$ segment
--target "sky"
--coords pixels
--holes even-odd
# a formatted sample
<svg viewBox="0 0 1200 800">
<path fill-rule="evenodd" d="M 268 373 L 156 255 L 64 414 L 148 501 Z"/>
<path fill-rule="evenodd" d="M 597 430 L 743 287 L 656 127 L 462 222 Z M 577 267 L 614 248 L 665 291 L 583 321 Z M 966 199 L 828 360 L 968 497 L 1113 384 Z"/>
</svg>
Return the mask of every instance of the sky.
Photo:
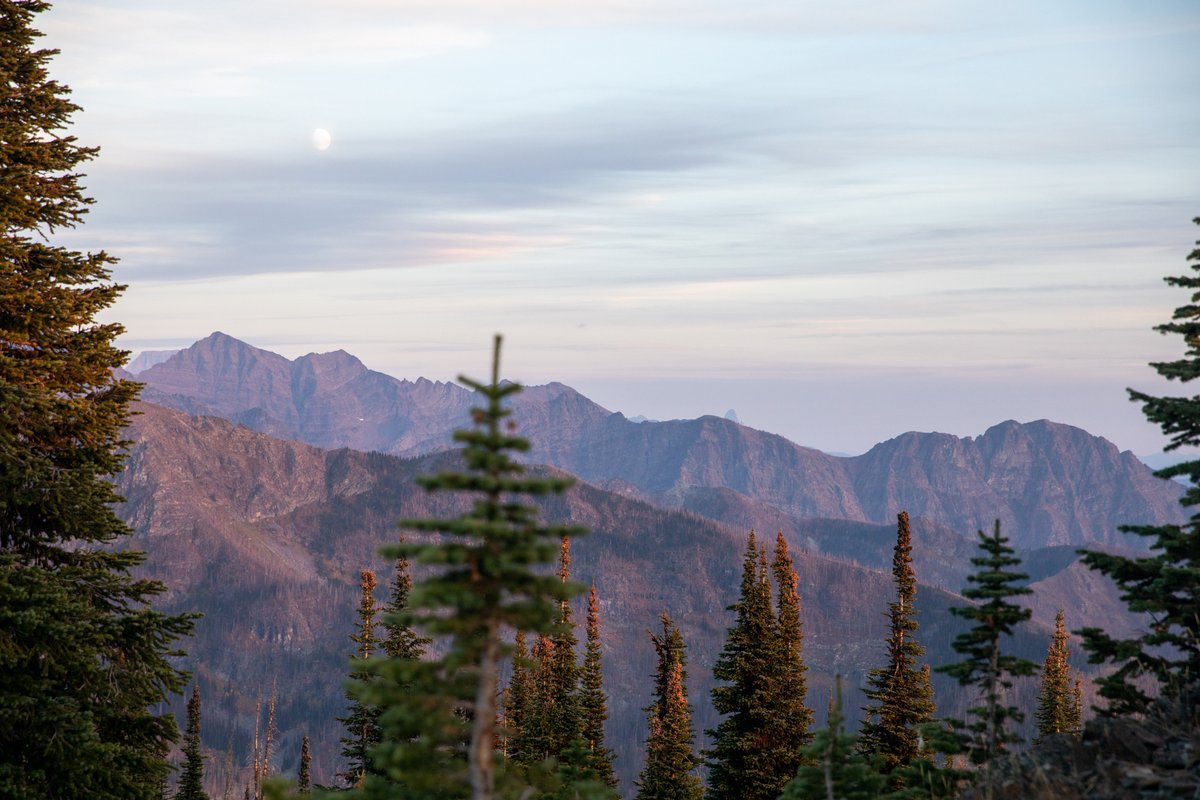
<svg viewBox="0 0 1200 800">
<path fill-rule="evenodd" d="M 289 357 L 344 348 L 372 368 L 403 378 L 485 375 L 493 332 L 505 334 L 504 374 L 527 383 L 565 381 L 610 410 L 664 420 L 736 411 L 742 422 L 830 452 L 857 453 L 910 429 L 976 435 L 1002 420 L 1050 419 L 1077 425 L 1141 455 L 1156 452 L 1166 440 L 1126 398 L 1125 387 L 1175 394 L 1146 364 L 1181 355 L 1181 343 L 1151 330 L 1187 297 L 1161 280 L 1186 269 L 1200 214 L 1200 5 L 1191 0 L 812 2 L 805 0 L 239 0 L 62 0 L 37 20 L 45 46 L 61 49 L 50 70 L 81 106 L 70 132 L 103 152 L 83 170 L 94 205 L 85 225 L 59 236 L 59 243 L 119 256 L 116 278 L 130 287 L 106 318 L 125 324 L 122 346 L 135 352 L 183 347 L 217 330 Z"/>
</svg>

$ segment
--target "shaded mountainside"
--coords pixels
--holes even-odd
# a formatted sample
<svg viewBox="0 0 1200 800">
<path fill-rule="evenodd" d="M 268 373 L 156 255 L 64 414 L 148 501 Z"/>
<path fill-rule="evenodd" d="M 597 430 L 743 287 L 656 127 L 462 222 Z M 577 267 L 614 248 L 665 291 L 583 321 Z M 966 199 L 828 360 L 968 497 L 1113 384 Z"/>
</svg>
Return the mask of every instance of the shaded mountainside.
<svg viewBox="0 0 1200 800">
<path fill-rule="evenodd" d="M 194 417 L 144 403 L 129 432 L 136 443 L 117 486 L 127 499 L 122 515 L 135 527 L 134 545 L 149 552 L 146 572 L 172 587 L 166 610 L 202 611 L 195 637 L 183 645 L 202 684 L 210 789 L 223 790 L 229 751 L 240 769 L 233 786 L 244 786 L 253 735 L 255 700 L 279 682 L 279 729 L 273 764 L 294 773 L 302 734 L 313 737 L 315 781 L 332 782 L 341 729 L 334 719 L 345 711 L 342 693 L 360 568 L 375 569 L 386 587 L 392 568 L 375 553 L 381 543 L 395 539 L 398 517 L 456 514 L 453 498 L 417 489 L 412 478 L 458 460 L 458 453 L 441 453 L 413 460 L 349 450 L 328 451 L 263 435 L 218 419 Z M 574 545 L 575 578 L 596 583 L 601 596 L 606 681 L 610 699 L 609 741 L 619 754 L 618 769 L 627 788 L 640 766 L 654 655 L 646 633 L 662 609 L 676 616 L 690 646 L 692 693 L 700 732 L 717 723 L 709 705 L 710 671 L 732 618 L 726 608 L 736 597 L 745 531 L 685 512 L 665 510 L 585 484 L 545 504 L 549 519 L 572 519 L 594 531 Z M 834 672 L 843 673 L 851 686 L 862 685 L 864 671 L 881 662 L 886 606 L 894 591 L 890 574 L 820 555 L 798 551 L 796 562 L 804 608 L 811 705 L 822 716 Z M 949 642 L 961 623 L 945 610 L 959 600 L 944 591 L 921 588 L 922 636 L 934 664 L 952 660 Z M 1026 657 L 1041 659 L 1049 636 L 1048 627 L 1031 626 L 1023 630 L 1014 648 Z M 942 711 L 961 712 L 967 701 L 941 680 L 936 684 Z M 793 546 L 804 547 L 804 536 L 788 530 Z"/>
<path fill-rule="evenodd" d="M 1054 545 L 1137 546 L 1116 531 L 1121 523 L 1183 522 L 1180 485 L 1158 479 L 1134 456 L 1080 429 L 1044 420 L 1030 423 L 1004 422 L 973 438 L 934 433 L 906 433 L 855 457 L 836 457 L 718 417 L 639 423 L 607 411 L 565 385 L 555 383 L 526 389 L 512 404 L 522 433 L 534 442 L 531 462 L 550 464 L 617 493 L 704 514 L 720 492 L 743 496 L 750 505 L 795 519 L 830 519 L 891 525 L 896 508 L 967 537 L 999 518 L 1015 546 L 1028 550 Z M 343 351 L 305 356 L 293 361 L 217 333 L 143 371 L 137 378 L 148 384 L 143 398 L 192 413 L 220 416 L 265 433 L 329 448 L 346 447 L 412 457 L 451 447 L 450 432 L 462 422 L 471 403 L 471 393 L 456 384 L 398 380 L 371 370 Z"/>
</svg>

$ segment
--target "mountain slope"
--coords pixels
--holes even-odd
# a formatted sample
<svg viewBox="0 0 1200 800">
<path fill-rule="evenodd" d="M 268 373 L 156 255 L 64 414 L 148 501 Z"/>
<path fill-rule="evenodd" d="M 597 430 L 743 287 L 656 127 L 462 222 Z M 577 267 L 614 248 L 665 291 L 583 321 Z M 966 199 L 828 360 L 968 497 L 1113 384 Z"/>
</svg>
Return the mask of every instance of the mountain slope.
<svg viewBox="0 0 1200 800">
<path fill-rule="evenodd" d="M 858 457 L 835 457 L 719 417 L 637 423 L 607 411 L 561 383 L 527 388 L 513 404 L 520 432 L 535 442 L 529 460 L 549 464 L 625 495 L 701 512 L 714 492 L 734 492 L 753 505 L 777 510 L 791 519 L 835 519 L 890 525 L 898 508 L 967 537 L 999 518 L 1015 545 L 1028 550 L 1053 545 L 1141 546 L 1116 532 L 1120 524 L 1182 522 L 1181 486 L 1155 478 L 1133 455 L 1079 429 L 1049 421 L 1001 423 L 976 438 L 911 432 L 882 443 Z M 137 376 L 148 385 L 144 398 L 186 411 L 221 416 L 269 434 L 326 447 L 344 447 L 412 456 L 449 448 L 451 434 L 472 403 L 469 391 L 455 384 L 398 380 L 370 370 L 345 352 L 313 354 L 292 361 L 221 334 L 214 334 Z"/>
<path fill-rule="evenodd" d="M 194 639 L 184 644 L 205 696 L 205 743 L 216 754 L 209 765 L 210 788 L 218 789 L 231 771 L 220 754 L 232 750 L 243 767 L 233 786 L 242 786 L 253 729 L 253 705 L 277 681 L 280 700 L 276 763 L 285 771 L 294 769 L 301 735 L 313 737 L 315 781 L 331 781 L 341 732 L 334 719 L 344 711 L 342 692 L 360 568 L 378 570 L 382 586 L 390 580 L 390 565 L 375 555 L 379 544 L 396 538 L 396 518 L 457 513 L 454 499 L 416 489 L 413 477 L 456 461 L 457 453 L 436 454 L 416 460 L 345 450 L 328 451 L 270 437 L 214 418 L 196 418 L 144 403 L 129 432 L 135 444 L 117 486 L 127 499 L 122 515 L 135 527 L 135 545 L 149 552 L 145 572 L 172 586 L 167 608 L 203 611 Z M 669 610 L 680 623 L 690 646 L 692 689 L 699 731 L 717 722 L 708 704 L 710 670 L 731 617 L 725 607 L 735 599 L 745 532 L 678 511 L 664 510 L 584 484 L 545 505 L 546 516 L 588 525 L 594 532 L 574 545 L 575 577 L 596 582 L 601 597 L 606 680 L 611 704 L 610 736 L 626 786 L 638 769 L 653 652 L 645 633 L 661 610 Z M 804 611 L 812 706 L 822 710 L 832 675 L 840 671 L 853 687 L 881 658 L 886 606 L 893 591 L 890 574 L 799 551 L 796 558 Z M 923 586 L 920 596 L 922 635 L 934 664 L 950 659 L 949 642 L 960 624 L 945 611 L 957 598 Z M 1041 657 L 1049 630 L 1033 627 L 1022 633 L 1015 647 L 1027 657 Z M 944 711 L 960 711 L 966 701 L 944 683 L 937 685 Z"/>
</svg>

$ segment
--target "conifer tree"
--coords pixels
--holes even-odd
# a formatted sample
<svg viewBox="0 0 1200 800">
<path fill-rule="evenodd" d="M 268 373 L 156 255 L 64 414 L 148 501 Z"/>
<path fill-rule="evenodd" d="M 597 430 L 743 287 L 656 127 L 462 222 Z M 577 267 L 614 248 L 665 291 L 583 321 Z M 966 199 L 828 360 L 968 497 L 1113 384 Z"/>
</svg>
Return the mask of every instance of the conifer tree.
<svg viewBox="0 0 1200 800">
<path fill-rule="evenodd" d="M 605 723 L 608 718 L 606 694 L 603 687 L 602 657 L 600 635 L 599 605 L 594 581 L 589 594 L 586 624 L 586 647 L 581 679 L 580 710 L 582 721 L 582 737 L 588 752 L 587 765 L 600 781 L 610 788 L 616 788 L 617 782 L 613 767 L 614 753 L 605 744 Z"/>
<path fill-rule="evenodd" d="M 1035 743 L 1047 736 L 1059 733 L 1074 733 L 1076 728 L 1075 711 L 1075 700 L 1071 685 L 1068 648 L 1064 612 L 1060 609 L 1056 616 L 1055 630 L 1044 662 L 1037 710 L 1035 714 L 1038 733 Z"/>
<path fill-rule="evenodd" d="M 406 614 L 412 589 L 411 566 L 408 557 L 402 554 L 395 559 L 394 577 L 390 587 L 390 596 L 381 616 L 381 623 L 384 630 L 383 652 L 388 658 L 417 661 L 423 658 L 426 646 L 430 643 L 430 638 L 421 636 L 409 623 Z M 405 537 L 400 536 L 400 543 L 405 543 Z"/>
<path fill-rule="evenodd" d="M 1148 632 L 1131 640 L 1115 639 L 1099 628 L 1085 628 L 1080 632 L 1091 663 L 1114 663 L 1117 669 L 1097 680 L 1100 695 L 1108 700 L 1106 715 L 1146 712 L 1152 698 L 1137 681 L 1142 676 L 1150 676 L 1157 683 L 1156 692 L 1169 697 L 1186 697 L 1200 685 L 1200 513 L 1194 513 L 1184 525 L 1126 525 L 1120 530 L 1150 539 L 1151 556 L 1131 558 L 1095 551 L 1084 551 L 1082 562 L 1113 579 L 1131 612 L 1149 614 Z M 1172 321 L 1155 327 L 1162 334 L 1181 334 L 1187 347 L 1181 359 L 1150 364 L 1163 377 L 1186 384 L 1200 376 L 1200 241 L 1187 258 L 1192 274 L 1164 278 L 1168 284 L 1192 291 L 1190 302 L 1175 309 Z M 1130 389 L 1130 399 L 1141 404 L 1144 415 L 1171 438 L 1166 451 L 1200 445 L 1200 395 L 1156 397 Z M 1200 506 L 1200 459 L 1191 459 L 1154 473 L 1162 479 L 1186 477 L 1188 487 L 1180 503 L 1186 507 Z M 1192 221 L 1200 226 L 1200 216 Z"/>
<path fill-rule="evenodd" d="M 1069 731 L 1077 736 L 1081 736 L 1083 732 L 1083 700 L 1082 679 L 1080 675 L 1076 674 L 1074 678 L 1071 701 L 1071 712 L 1068 719 Z"/>
<path fill-rule="evenodd" d="M 967 657 L 964 661 L 938 667 L 938 671 L 948 674 L 964 686 L 977 686 L 982 704 L 969 710 L 977 720 L 966 727 L 972 734 L 968 754 L 973 764 L 986 764 L 1019 738 L 1007 728 L 1009 721 L 1020 723 L 1025 717 L 1019 709 L 1006 703 L 1006 692 L 1013 686 L 1011 677 L 1032 675 L 1037 669 L 1035 663 L 1001 652 L 1002 638 L 1011 637 L 1015 626 L 1030 617 L 1031 612 L 1010 602 L 1011 598 L 1032 592 L 1019 583 L 1028 579 L 1026 574 L 1011 572 L 1010 568 L 1021 562 L 1000 532 L 1000 524 L 998 519 L 991 537 L 978 531 L 979 545 L 984 554 L 970 560 L 980 571 L 967 577 L 972 586 L 963 590 L 964 597 L 980 602 L 975 605 L 951 608 L 951 612 L 975 623 L 973 628 L 957 636 L 953 642 L 955 651 Z"/>
<path fill-rule="evenodd" d="M 345 728 L 347 735 L 341 738 L 342 756 L 347 759 L 346 769 L 338 774 L 352 787 L 361 786 L 366 773 L 371 767 L 370 756 L 371 750 L 381 739 L 378 708 L 360 699 L 357 691 L 353 685 L 346 691 L 350 706 L 347 716 L 338 718 Z M 360 574 L 360 603 L 358 611 L 358 628 L 350 638 L 357 646 L 354 652 L 355 664 L 350 681 L 365 682 L 371 680 L 372 676 L 365 664 L 377 650 L 376 619 L 378 608 L 373 594 L 378 580 L 372 571 L 362 570 Z"/>
<path fill-rule="evenodd" d="M 865 693 L 870 703 L 864 710 L 868 720 L 860 731 L 859 746 L 864 753 L 880 755 L 885 772 L 891 773 L 913 761 L 921 752 L 920 726 L 932 722 L 935 709 L 928 672 L 919 662 L 925 651 L 915 636 L 918 626 L 915 605 L 917 583 L 911 555 L 912 548 L 910 521 L 906 511 L 898 513 L 897 542 L 894 550 L 893 574 L 897 589 L 897 600 L 889 604 L 889 635 L 886 643 L 888 660 L 886 666 L 871 670 Z"/>
<path fill-rule="evenodd" d="M 201 749 L 200 733 L 201 725 L 201 699 L 199 683 L 194 685 L 192 694 L 187 706 L 187 722 L 183 742 L 184 765 L 175 796 L 176 800 L 209 800 L 203 789 L 204 758 Z"/>
<path fill-rule="evenodd" d="M 714 667 L 714 677 L 730 684 L 713 688 L 714 709 L 726 716 L 715 730 L 709 731 L 715 745 L 705 753 L 709 766 L 707 797 L 713 800 L 738 798 L 774 800 L 792 778 L 803 758 L 803 748 L 811 739 L 812 711 L 805 706 L 806 670 L 802 656 L 802 630 L 797 580 L 782 532 L 777 536 L 773 561 L 768 571 L 765 544 L 760 547 L 752 530 L 744 557 L 741 593 L 738 602 L 729 607 L 735 612 L 735 625 L 728 631 L 725 647 Z M 773 572 L 779 590 L 777 610 L 772 609 L 770 576 Z"/>
<path fill-rule="evenodd" d="M 359 694 L 365 701 L 384 709 L 384 741 L 376 750 L 376 763 L 385 774 L 365 780 L 365 797 L 386 797 L 401 790 L 412 796 L 493 798 L 496 791 L 497 764 L 505 761 L 494 750 L 500 660 L 506 649 L 499 637 L 505 628 L 538 633 L 553 632 L 560 618 L 560 601 L 576 593 L 579 588 L 537 568 L 553 559 L 563 535 L 582 536 L 580 527 L 538 525 L 536 508 L 526 499 L 565 491 L 574 481 L 561 477 L 530 477 L 511 454 L 528 450 L 528 441 L 514 435 L 503 400 L 520 390 L 520 384 L 500 382 L 499 372 L 500 336 L 495 337 L 491 382 L 482 383 L 460 376 L 460 380 L 486 402 L 472 411 L 475 429 L 456 431 L 455 440 L 464 443 L 465 472 L 444 472 L 418 479 L 427 490 L 457 492 L 474 502 L 459 518 L 403 520 L 401 527 L 442 536 L 383 548 L 388 557 L 406 556 L 435 568 L 431 575 L 413 586 L 408 619 L 432 637 L 448 637 L 446 653 L 435 661 L 382 660 L 371 669 L 385 680 L 366 682 Z M 391 689 L 404 684 L 404 692 Z"/>
<path fill-rule="evenodd" d="M 871 759 L 861 752 L 855 737 L 845 733 L 844 724 L 841 676 L 835 678 L 836 691 L 830 698 L 827 727 L 816 732 L 812 742 L 804 750 L 805 758 L 794 779 L 786 785 L 779 800 L 876 800 L 884 794 L 888 779 Z"/>
<path fill-rule="evenodd" d="M 125 289 L 111 280 L 112 258 L 103 252 L 84 253 L 53 244 L 62 231 L 81 224 L 91 202 L 80 186 L 80 165 L 96 156 L 99 150 L 81 146 L 65 131 L 78 107 L 68 99 L 70 90 L 49 77 L 47 66 L 57 51 L 38 47 L 33 20 L 50 5 L 39 0 L 10 0 L 0 4 L 0 302 L 0 632 L 0 796 L 13 798 L 88 797 L 97 800 L 144 800 L 158 796 L 169 767 L 165 756 L 179 734 L 165 702 L 183 689 L 185 675 L 172 664 L 175 640 L 191 632 L 192 616 L 164 616 L 148 606 L 166 587 L 131 575 L 145 557 L 123 545 L 129 530 L 112 511 L 119 498 L 108 479 L 122 468 L 123 432 L 138 385 L 113 376 L 129 355 L 114 345 L 122 326 L 96 320 Z"/>
<path fill-rule="evenodd" d="M 758 782 L 769 770 L 768 757 L 762 747 L 767 722 L 766 715 L 775 687 L 777 665 L 772 662 L 771 646 L 776 637 L 769 586 L 763 569 L 756 534 L 752 529 L 748 537 L 744 557 L 739 599 L 728 609 L 735 612 L 734 624 L 728 631 L 723 649 L 713 667 L 713 677 L 722 683 L 712 689 L 713 708 L 724 717 L 716 729 L 707 731 L 714 745 L 704 753 L 708 766 L 708 787 L 705 795 L 712 800 L 740 797 L 741 793 L 758 791 Z M 764 786 L 760 788 L 765 798 L 772 789 Z"/>
<path fill-rule="evenodd" d="M 549 740 L 548 755 L 561 760 L 567 749 L 582 733 L 578 691 L 580 671 L 576 659 L 577 640 L 570 601 L 563 598 L 559 604 L 558 630 L 553 635 L 546 694 L 543 699 L 549 720 L 548 730 Z M 569 538 L 565 536 L 561 539 L 558 576 L 564 584 L 569 584 L 571 579 L 570 566 L 571 562 Z"/>
<path fill-rule="evenodd" d="M 532 711 L 532 679 L 525 633 L 519 630 L 516 634 L 512 660 L 512 672 L 505 697 L 505 719 L 508 730 L 506 738 L 508 757 L 514 761 L 528 765 L 531 761 L 528 757 L 530 748 L 526 743 L 526 733 L 527 721 Z"/>
<path fill-rule="evenodd" d="M 807 666 L 803 657 L 803 626 L 797 576 L 783 532 L 779 531 L 776 538 L 775 548 L 771 565 L 778 591 L 776 623 L 778 652 L 774 659 L 778 667 L 775 693 L 777 698 L 770 711 L 768 739 L 776 750 L 775 762 L 778 771 L 786 776 L 779 784 L 780 789 L 795 771 L 803 757 L 801 752 L 812 740 L 813 711 L 807 705 Z"/>
<path fill-rule="evenodd" d="M 301 797 L 311 794 L 311 783 L 310 772 L 311 758 L 309 744 L 309 738 L 306 734 L 302 739 L 302 744 L 297 782 L 297 792 Z"/>
<path fill-rule="evenodd" d="M 699 800 L 703 795 L 703 785 L 693 771 L 701 760 L 694 755 L 694 737 L 691 708 L 687 698 L 685 644 L 681 634 L 666 612 L 661 614 L 662 634 L 649 633 L 657 654 L 654 701 L 645 709 L 648 713 L 649 733 L 646 746 L 646 761 L 637 781 L 636 800 Z"/>
</svg>

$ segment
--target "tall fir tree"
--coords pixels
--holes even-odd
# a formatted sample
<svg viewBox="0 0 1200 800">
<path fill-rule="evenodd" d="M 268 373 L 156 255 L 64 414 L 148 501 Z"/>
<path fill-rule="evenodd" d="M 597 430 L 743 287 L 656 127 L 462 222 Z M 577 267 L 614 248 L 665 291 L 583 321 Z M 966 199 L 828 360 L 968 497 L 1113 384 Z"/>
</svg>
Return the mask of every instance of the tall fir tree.
<svg viewBox="0 0 1200 800">
<path fill-rule="evenodd" d="M 712 689 L 713 708 L 724 717 L 716 729 L 706 731 L 714 745 L 704 753 L 708 767 L 708 783 L 706 797 L 715 800 L 740 797 L 745 791 L 756 792 L 759 779 L 769 771 L 768 756 L 762 747 L 766 725 L 766 711 L 775 689 L 775 665 L 771 661 L 771 648 L 775 635 L 769 584 L 761 566 L 761 555 L 755 531 L 751 530 L 747 539 L 738 601 L 728 607 L 735 615 L 733 626 L 728 630 L 724 647 L 713 667 L 713 677 L 722 683 Z M 763 797 L 769 791 L 763 786 Z"/>
<path fill-rule="evenodd" d="M 417 632 L 406 617 L 412 589 L 411 564 L 408 557 L 402 554 L 395 559 L 393 580 L 390 586 L 390 594 L 389 599 L 380 616 L 380 621 L 384 631 L 382 646 L 383 654 L 388 658 L 412 661 L 418 661 L 423 658 L 430 639 Z M 405 539 L 402 535 L 399 542 L 404 543 Z"/>
<path fill-rule="evenodd" d="M 784 534 L 778 531 L 771 566 L 778 592 L 776 622 L 776 654 L 773 660 L 778 666 L 775 701 L 772 705 L 768 727 L 768 738 L 776 752 L 775 760 L 777 774 L 784 776 L 779 783 L 779 790 L 794 773 L 803 759 L 803 750 L 812 740 L 813 710 L 807 706 L 807 667 L 803 655 L 803 627 L 801 603 L 798 588 L 798 579 Z"/>
<path fill-rule="evenodd" d="M 1068 636 L 1065 625 L 1064 611 L 1060 609 L 1056 616 L 1055 627 L 1043 666 L 1037 709 L 1035 713 L 1038 735 L 1035 743 L 1050 735 L 1060 733 L 1074 733 L 1077 727 L 1074 693 L 1072 689 L 1069 661 Z"/>
<path fill-rule="evenodd" d="M 338 718 L 347 732 L 341 739 L 342 755 L 347 761 L 346 769 L 338 774 L 351 787 L 361 786 L 367 771 L 371 769 L 371 749 L 381 741 L 378 707 L 362 700 L 355 685 L 374 679 L 366 664 L 378 650 L 377 621 L 378 609 L 374 595 L 377 584 L 376 575 L 371 571 L 363 569 L 360 573 L 360 599 L 356 632 L 350 636 L 356 646 L 352 656 L 354 660 L 350 679 L 353 683 L 346 693 L 350 703 L 347 716 Z"/>
<path fill-rule="evenodd" d="M 194 687 L 187 706 L 187 722 L 183 739 L 184 763 L 174 800 L 209 800 L 203 789 L 204 759 L 201 747 L 201 696 L 198 682 Z"/>
<path fill-rule="evenodd" d="M 575 631 L 571 602 L 567 599 L 562 599 L 559 604 L 558 628 L 552 639 L 553 644 L 547 684 L 547 692 L 543 699 L 549 720 L 549 756 L 562 760 L 564 753 L 582 734 L 578 691 L 580 672 L 576 657 L 577 637 Z M 558 577 L 567 586 L 571 580 L 570 538 L 565 536 L 561 538 Z"/>
<path fill-rule="evenodd" d="M 584 529 L 574 526 L 538 524 L 538 509 L 529 499 L 564 492 L 574 481 L 568 477 L 531 477 L 513 455 L 530 449 L 528 441 L 515 435 L 504 400 L 522 389 L 519 384 L 500 381 L 500 336 L 494 340 L 491 381 L 485 384 L 460 375 L 459 381 L 475 391 L 485 404 L 472 410 L 474 429 L 456 431 L 455 440 L 464 444 L 465 472 L 449 471 L 417 479 L 429 491 L 452 491 L 471 501 L 470 509 L 454 519 L 413 519 L 400 521 L 401 527 L 439 536 L 383 548 L 388 557 L 410 556 L 416 563 L 435 567 L 429 576 L 413 586 L 407 619 L 431 636 L 447 638 L 444 654 L 436 660 L 410 661 L 383 659 L 371 669 L 386 680 L 365 682 L 359 697 L 383 710 L 383 743 L 375 749 L 378 780 L 367 774 L 363 797 L 407 796 L 488 800 L 496 796 L 497 776 L 513 775 L 495 749 L 499 666 L 507 648 L 500 639 L 505 629 L 547 634 L 557 629 L 561 602 L 582 589 L 538 568 L 552 561 L 562 537 L 583 535 Z"/>
<path fill-rule="evenodd" d="M 655 700 L 647 707 L 649 734 L 646 745 L 646 761 L 637 781 L 636 800 L 700 800 L 704 792 L 703 784 L 693 771 L 702 761 L 694 754 L 694 732 L 692 724 L 692 710 L 687 698 L 685 644 L 681 634 L 666 612 L 661 614 L 662 634 L 649 633 L 657 655 L 655 678 Z"/>
<path fill-rule="evenodd" d="M 860 731 L 859 745 L 863 752 L 880 756 L 885 772 L 891 773 L 909 764 L 922 753 L 920 726 L 932 722 L 935 708 L 929 675 L 920 662 L 925 651 L 916 638 L 918 627 L 916 607 L 917 582 L 912 562 L 912 545 L 910 519 L 906 511 L 898 513 L 897 538 L 893 559 L 893 574 L 897 590 L 897 599 L 888 605 L 889 635 L 886 643 L 887 665 L 870 671 L 865 692 L 870 704 L 864 709 L 868 718 Z"/>
<path fill-rule="evenodd" d="M 311 760 L 309 741 L 309 737 L 305 735 L 302 740 L 298 774 L 296 788 L 298 794 L 302 797 L 311 794 L 311 778 L 310 774 Z"/>
<path fill-rule="evenodd" d="M 760 546 L 751 530 L 743 560 L 743 575 L 739 600 L 729 608 L 735 612 L 735 624 L 729 629 L 722 653 L 714 667 L 714 677 L 729 684 L 713 688 L 714 709 L 726 716 L 715 730 L 709 731 L 714 747 L 705 753 L 709 767 L 707 797 L 713 800 L 738 798 L 774 800 L 795 774 L 804 757 L 803 750 L 811 738 L 812 711 L 805 706 L 806 670 L 802 655 L 802 629 L 797 579 L 782 531 L 776 538 L 774 557 L 768 570 L 766 543 Z M 773 573 L 778 591 L 778 605 L 773 611 L 770 577 Z"/>
<path fill-rule="evenodd" d="M 123 432 L 138 385 L 113 376 L 129 355 L 114 345 L 122 326 L 95 320 L 125 289 L 111 280 L 112 258 L 103 252 L 83 253 L 53 244 L 60 231 L 80 225 L 92 201 L 79 186 L 79 166 L 98 154 L 65 132 L 78 107 L 68 99 L 70 90 L 49 77 L 48 65 L 57 50 L 38 48 L 34 17 L 50 7 L 39 0 L 11 0 L 0 4 L 0 236 L 0 641 L 0 796 L 12 798 L 72 797 L 141 800 L 158 796 L 169 767 L 165 756 L 179 734 L 166 702 L 182 690 L 185 675 L 174 666 L 175 641 L 191 632 L 192 616 L 166 616 L 150 609 L 150 602 L 166 590 L 160 582 L 132 577 L 144 557 L 124 544 L 129 530 L 112 512 L 119 499 L 108 479 L 122 468 Z"/>
<path fill-rule="evenodd" d="M 582 721 L 581 732 L 588 754 L 587 765 L 602 783 L 611 788 L 616 788 L 617 782 L 613 767 L 614 752 L 605 745 L 605 724 L 608 718 L 607 697 L 603 685 L 603 670 L 598 597 L 594 581 L 589 592 L 586 625 L 586 637 L 585 654 L 581 676 L 580 713 Z"/>
<path fill-rule="evenodd" d="M 1189 696 L 1200 684 L 1200 513 L 1193 513 L 1185 525 L 1130 525 L 1120 530 L 1147 538 L 1152 555 L 1132 558 L 1095 551 L 1084 552 L 1083 563 L 1113 579 L 1130 611 L 1149 615 L 1148 631 L 1139 637 L 1119 641 L 1099 628 L 1085 628 L 1080 632 L 1091 663 L 1114 663 L 1117 668 L 1097 680 L 1100 695 L 1108 700 L 1107 714 L 1140 713 L 1148 709 L 1152 699 L 1138 679 L 1148 675 L 1156 685 L 1154 692 L 1170 697 Z M 1191 290 L 1190 302 L 1175 309 L 1172 321 L 1155 327 L 1161 333 L 1182 335 L 1186 348 L 1183 358 L 1150 364 L 1163 377 L 1186 384 L 1200 376 L 1200 240 L 1187 258 L 1192 274 L 1164 278 L 1169 285 Z M 1157 397 L 1129 389 L 1130 399 L 1142 404 L 1143 413 L 1171 439 L 1165 451 L 1200 445 L 1200 395 Z M 1162 479 L 1185 478 L 1188 487 L 1180 501 L 1185 508 L 1200 505 L 1200 459 L 1191 459 L 1154 473 Z M 1192 221 L 1200 226 L 1200 216 Z"/>
<path fill-rule="evenodd" d="M 527 720 L 532 711 L 533 692 L 531 668 L 525 632 L 517 631 L 512 656 L 512 672 L 505 696 L 506 746 L 506 754 L 513 761 L 527 765 L 531 763 L 528 754 L 530 749 L 526 744 L 526 726 Z"/>
<path fill-rule="evenodd" d="M 969 711 L 977 719 L 966 727 L 969 732 L 968 756 L 973 764 L 987 764 L 1020 738 L 1008 728 L 1010 722 L 1021 723 L 1025 716 L 1017 707 L 1008 703 L 1008 692 L 1013 686 L 1012 677 L 1033 675 L 1038 667 L 1032 662 L 1004 653 L 1001 648 L 1003 640 L 1012 636 L 1014 627 L 1031 616 L 1031 612 L 1011 602 L 1012 598 L 1032 592 L 1022 584 L 1029 576 L 1009 570 L 1020 563 L 1002 533 L 997 519 L 992 536 L 978 531 L 978 545 L 984 554 L 970 561 L 979 571 L 967 577 L 972 587 L 964 589 L 963 595 L 978 604 L 962 607 L 952 607 L 951 612 L 975 623 L 973 628 L 957 636 L 953 642 L 954 650 L 967 658 L 963 661 L 936 668 L 957 680 L 960 685 L 977 687 L 982 703 Z"/>
</svg>

